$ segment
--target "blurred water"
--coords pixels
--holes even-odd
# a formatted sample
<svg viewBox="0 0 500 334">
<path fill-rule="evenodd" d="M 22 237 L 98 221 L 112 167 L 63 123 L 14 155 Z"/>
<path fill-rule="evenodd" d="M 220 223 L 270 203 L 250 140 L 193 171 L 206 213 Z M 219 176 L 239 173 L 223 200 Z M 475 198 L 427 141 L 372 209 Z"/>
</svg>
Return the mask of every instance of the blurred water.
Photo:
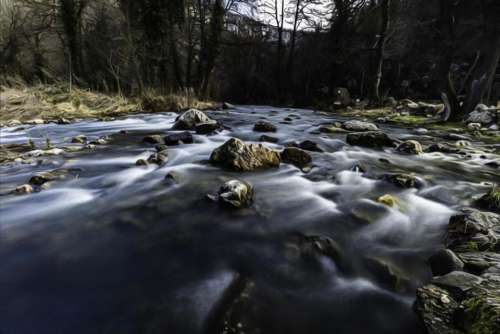
<svg viewBox="0 0 500 334">
<path fill-rule="evenodd" d="M 277 333 L 420 333 L 420 328 L 411 308 L 413 292 L 395 293 L 376 280 L 363 260 L 367 257 L 377 257 L 399 266 L 416 286 L 430 277 L 425 259 L 440 245 L 444 227 L 456 208 L 469 203 L 472 196 L 486 189 L 482 182 L 499 181 L 496 171 L 482 167 L 478 157 L 465 160 L 461 157 L 437 153 L 414 156 L 397 155 L 391 149 L 376 151 L 345 145 L 345 135 L 322 135 L 317 131 L 322 124 L 333 121 L 332 117 L 309 110 L 248 106 L 231 111 L 210 111 L 210 116 L 222 122 L 229 128 L 214 136 L 195 136 L 195 144 L 169 148 L 169 162 L 163 167 L 136 167 L 135 161 L 155 151 L 153 146 L 140 142 L 144 134 L 165 133 L 173 125 L 176 114 L 137 115 L 110 122 L 87 121 L 66 125 L 48 124 L 17 129 L 3 128 L 0 134 L 2 144 L 26 143 L 29 137 L 38 145 L 44 145 L 47 137 L 56 146 L 70 145 L 71 137 L 84 134 L 91 140 L 110 135 L 110 142 L 93 150 L 40 158 L 41 163 L 30 165 L 12 164 L 0 166 L 1 191 L 5 192 L 27 182 L 33 173 L 61 168 L 77 170 L 77 176 L 53 183 L 49 189 L 25 196 L 3 195 L 0 199 L 0 328 L 1 334 L 86 333 L 199 333 L 208 314 L 236 273 L 244 273 L 256 281 L 259 288 L 258 300 Z M 231 137 L 257 142 L 261 134 L 252 131 L 253 123 L 264 118 L 278 125 L 279 144 L 265 144 L 280 150 L 287 141 L 314 140 L 326 153 L 312 153 L 315 168 L 307 174 L 285 163 L 278 169 L 242 174 L 232 173 L 210 165 L 207 161 L 212 150 Z M 287 256 L 284 247 L 291 234 L 298 231 L 305 234 L 329 236 L 339 243 L 351 268 L 349 273 L 343 272 L 330 260 L 321 258 L 318 266 L 311 267 Z M 222 182 L 235 177 L 246 180 L 255 186 L 255 203 L 249 211 L 229 212 L 206 200 L 205 195 L 216 191 Z M 425 186 L 419 190 L 398 189 L 376 178 L 386 172 L 414 172 L 425 179 Z M 397 196 L 403 205 L 400 209 L 386 207 L 376 202 L 377 197 L 388 193 Z M 386 127 L 385 131 L 398 138 L 412 137 L 408 130 Z M 164 179 L 172 171 L 178 174 L 179 183 L 173 184 Z M 368 170 L 366 174 L 350 171 L 355 164 L 363 164 Z M 292 117 L 293 122 L 281 123 L 286 116 Z M 128 134 L 116 135 L 126 129 Z"/>
</svg>

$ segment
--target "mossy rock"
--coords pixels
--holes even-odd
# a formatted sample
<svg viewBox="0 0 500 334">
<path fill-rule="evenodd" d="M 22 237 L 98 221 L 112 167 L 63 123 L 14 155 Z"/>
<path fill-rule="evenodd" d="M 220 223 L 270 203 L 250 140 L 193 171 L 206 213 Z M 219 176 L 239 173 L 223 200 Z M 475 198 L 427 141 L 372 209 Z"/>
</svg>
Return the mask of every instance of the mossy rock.
<svg viewBox="0 0 500 334">
<path fill-rule="evenodd" d="M 499 213 L 500 213 L 500 188 L 496 186 L 496 187 L 492 188 L 489 192 L 485 194 L 477 200 L 475 202 L 476 206 L 483 209 L 493 211 Z"/>
</svg>

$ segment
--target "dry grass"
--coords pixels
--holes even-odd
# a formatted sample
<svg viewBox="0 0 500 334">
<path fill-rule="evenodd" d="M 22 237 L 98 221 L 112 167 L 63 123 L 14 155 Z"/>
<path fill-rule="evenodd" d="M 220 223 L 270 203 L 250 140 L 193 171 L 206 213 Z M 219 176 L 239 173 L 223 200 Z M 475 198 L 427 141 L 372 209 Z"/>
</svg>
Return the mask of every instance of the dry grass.
<svg viewBox="0 0 500 334">
<path fill-rule="evenodd" d="M 216 103 L 200 101 L 185 94 L 160 95 L 150 90 L 140 98 L 128 99 L 117 95 L 113 96 L 81 89 L 73 88 L 70 92 L 67 85 L 47 85 L 27 86 L 19 84 L 8 86 L 0 86 L 0 122 L 4 123 L 14 120 L 25 122 L 36 119 L 51 120 L 61 119 L 116 117 L 120 115 L 141 112 L 154 112 L 179 111 L 189 108 L 207 109 L 216 107 Z"/>
</svg>

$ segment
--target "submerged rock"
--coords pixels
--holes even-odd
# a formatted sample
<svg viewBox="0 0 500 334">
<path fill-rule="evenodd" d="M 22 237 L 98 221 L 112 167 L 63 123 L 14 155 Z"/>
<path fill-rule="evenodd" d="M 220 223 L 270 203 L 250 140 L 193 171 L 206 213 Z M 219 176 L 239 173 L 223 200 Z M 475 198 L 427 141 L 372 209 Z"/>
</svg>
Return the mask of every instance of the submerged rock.
<svg viewBox="0 0 500 334">
<path fill-rule="evenodd" d="M 253 131 L 260 132 L 276 132 L 277 130 L 276 126 L 271 123 L 264 121 L 260 121 L 256 123 L 253 128 Z"/>
<path fill-rule="evenodd" d="M 197 134 L 209 134 L 215 132 L 220 129 L 220 125 L 216 122 L 209 122 L 207 123 L 202 123 L 198 124 L 195 126 L 195 130 Z"/>
<path fill-rule="evenodd" d="M 357 132 L 372 131 L 376 131 L 379 129 L 378 126 L 372 123 L 355 120 L 350 120 L 352 121 L 347 121 L 342 124 L 342 128 L 349 131 Z"/>
<path fill-rule="evenodd" d="M 242 172 L 268 168 L 279 167 L 281 161 L 279 152 L 268 148 L 260 144 L 247 144 L 240 140 L 235 138 L 232 138 L 211 153 L 210 160 L 213 164 L 217 164 L 233 170 Z"/>
<path fill-rule="evenodd" d="M 382 177 L 382 179 L 393 184 L 398 187 L 403 188 L 418 188 L 422 187 L 423 183 L 420 179 L 413 175 L 407 174 L 398 173 L 396 174 L 387 174 Z"/>
<path fill-rule="evenodd" d="M 72 138 L 71 142 L 73 143 L 84 144 L 87 142 L 87 137 L 84 135 L 79 135 L 77 136 L 73 138 Z"/>
<path fill-rule="evenodd" d="M 363 262 L 370 273 L 370 274 L 374 276 L 378 283 L 394 291 L 401 292 L 409 292 L 414 288 L 410 279 L 406 273 L 404 273 L 402 269 L 391 263 L 383 259 L 378 258 L 374 257 L 368 257 L 363 260 Z"/>
<path fill-rule="evenodd" d="M 173 146 L 185 144 L 190 144 L 194 142 L 194 140 L 193 136 L 190 132 L 186 131 L 184 132 L 167 134 L 164 138 L 164 143 L 169 146 Z"/>
<path fill-rule="evenodd" d="M 426 151 L 431 153 L 436 152 L 438 152 L 450 154 L 455 154 L 460 152 L 460 150 L 456 148 L 445 144 L 437 143 L 436 144 L 432 144 L 432 145 L 428 147 Z"/>
<path fill-rule="evenodd" d="M 281 153 L 281 158 L 284 162 L 292 164 L 298 167 L 303 167 L 307 165 L 312 162 L 312 157 L 305 151 L 301 149 L 294 147 L 286 147 Z"/>
<path fill-rule="evenodd" d="M 201 124 L 210 123 L 217 123 L 209 117 L 203 112 L 199 110 L 195 109 L 190 109 L 182 114 L 176 118 L 176 121 L 173 127 L 174 130 L 195 130 L 196 126 Z"/>
<path fill-rule="evenodd" d="M 423 153 L 423 149 L 421 145 L 418 141 L 412 140 L 408 140 L 396 146 L 396 151 L 407 154 L 413 154 L 418 155 Z"/>
<path fill-rule="evenodd" d="M 263 333 L 261 328 L 262 310 L 256 300 L 255 292 L 256 288 L 255 283 L 248 278 L 238 274 L 234 279 L 230 285 L 224 292 L 210 312 L 204 324 L 203 333 L 216 333 L 220 334 L 224 333 L 231 334 L 241 333 L 252 334 L 259 334 Z"/>
<path fill-rule="evenodd" d="M 29 181 L 30 186 L 31 185 L 37 186 L 41 186 L 48 182 L 59 180 L 63 180 L 79 172 L 79 169 L 57 169 L 51 171 L 40 173 L 31 177 Z"/>
<path fill-rule="evenodd" d="M 274 137 L 266 135 L 263 135 L 258 139 L 263 142 L 278 143 L 279 139 L 279 138 Z"/>
<path fill-rule="evenodd" d="M 324 151 L 316 142 L 309 140 L 305 140 L 301 142 L 298 145 L 299 148 L 307 151 L 318 152 L 324 152 Z"/>
<path fill-rule="evenodd" d="M 152 144 L 162 144 L 164 143 L 163 139 L 161 135 L 147 135 L 149 136 L 145 136 L 142 140 L 142 142 Z"/>
<path fill-rule="evenodd" d="M 363 132 L 351 133 L 347 134 L 346 140 L 349 145 L 359 146 L 371 148 L 382 148 L 387 146 L 392 148 L 395 144 L 395 141 L 386 134 L 380 131 L 369 131 L 367 132 Z"/>
<path fill-rule="evenodd" d="M 218 192 L 217 196 L 210 196 L 211 199 L 215 200 L 224 205 L 230 207 L 238 209 L 248 207 L 251 205 L 253 198 L 253 188 L 251 184 L 247 182 L 238 180 L 230 180 L 225 183 L 221 187 Z"/>
</svg>

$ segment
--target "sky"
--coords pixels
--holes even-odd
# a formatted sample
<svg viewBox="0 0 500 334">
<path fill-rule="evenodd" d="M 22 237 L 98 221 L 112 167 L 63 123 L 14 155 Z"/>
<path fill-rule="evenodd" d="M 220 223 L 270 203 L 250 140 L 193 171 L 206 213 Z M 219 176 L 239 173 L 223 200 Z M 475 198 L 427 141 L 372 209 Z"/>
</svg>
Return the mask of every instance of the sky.
<svg viewBox="0 0 500 334">
<path fill-rule="evenodd" d="M 241 14 L 252 17 L 268 24 L 275 25 L 275 18 L 268 12 L 274 12 L 275 0 L 257 0 L 254 7 L 241 3 L 235 3 L 235 7 L 233 10 Z M 328 13 L 328 5 L 332 2 L 329 0 L 314 0 L 319 4 L 310 4 L 305 8 L 305 12 L 309 13 L 309 17 L 312 17 L 315 24 L 323 24 L 324 27 L 328 20 L 328 15 L 320 17 L 311 14 L 316 11 L 324 13 Z M 289 0 L 284 0 L 285 8 L 291 12 L 295 11 L 295 1 Z M 285 29 L 293 29 L 293 20 L 290 18 L 285 21 Z M 309 24 L 305 21 L 300 23 L 299 29 L 309 29 L 311 24 Z M 279 14 L 281 12 L 281 6 L 282 0 L 277 1 Z"/>
</svg>

